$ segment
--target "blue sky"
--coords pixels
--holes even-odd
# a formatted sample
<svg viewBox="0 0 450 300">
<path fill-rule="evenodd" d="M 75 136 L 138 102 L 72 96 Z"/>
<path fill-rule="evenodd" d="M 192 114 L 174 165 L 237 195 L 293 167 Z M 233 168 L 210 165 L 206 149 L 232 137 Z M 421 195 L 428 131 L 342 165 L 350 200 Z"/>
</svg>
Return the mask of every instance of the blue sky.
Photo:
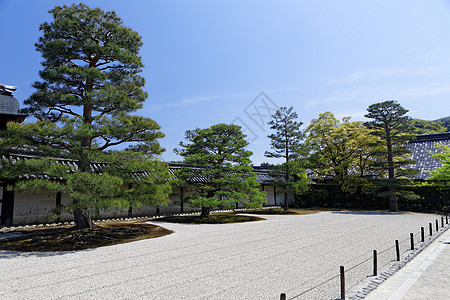
<svg viewBox="0 0 450 300">
<path fill-rule="evenodd" d="M 362 120 L 369 104 L 394 99 L 408 109 L 411 117 L 432 120 L 450 115 L 450 2 L 437 0 L 429 1 L 360 1 L 356 0 L 324 1 L 319 0 L 301 1 L 196 1 L 107 0 L 103 1 L 83 1 L 90 6 L 116 11 L 126 25 L 137 31 L 144 38 L 141 54 L 145 67 L 143 71 L 149 96 L 140 114 L 154 119 L 160 124 L 166 136 L 161 142 L 166 151 L 161 157 L 165 160 L 181 160 L 172 151 L 184 137 L 185 129 L 204 128 L 213 124 L 234 122 L 244 127 L 251 141 L 249 148 L 254 154 L 252 158 L 255 164 L 274 161 L 264 157 L 264 152 L 269 149 L 267 114 L 272 106 L 294 106 L 304 127 L 321 112 L 332 111 L 338 117 L 350 116 L 355 120 Z M 22 103 L 33 91 L 30 85 L 38 79 L 41 57 L 33 46 L 40 36 L 39 23 L 52 20 L 47 11 L 57 5 L 72 4 L 72 1 L 52 1 L 0 0 L 0 27 L 2 31 L 0 45 L 0 83 L 19 86 L 14 96 Z"/>
</svg>

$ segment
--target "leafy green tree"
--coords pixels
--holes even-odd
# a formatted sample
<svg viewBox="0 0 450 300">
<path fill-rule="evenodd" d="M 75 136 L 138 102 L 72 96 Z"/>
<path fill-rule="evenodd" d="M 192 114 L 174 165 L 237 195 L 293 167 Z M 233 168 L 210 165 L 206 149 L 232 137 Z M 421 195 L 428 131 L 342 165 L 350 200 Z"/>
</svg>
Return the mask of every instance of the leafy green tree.
<svg viewBox="0 0 450 300">
<path fill-rule="evenodd" d="M 415 129 L 414 132 L 416 134 L 427 134 L 442 133 L 447 131 L 447 128 L 445 127 L 441 121 L 432 121 L 417 119 L 412 119 L 410 120 L 412 127 L 413 125 Z"/>
<path fill-rule="evenodd" d="M 269 135 L 271 147 L 272 151 L 266 151 L 264 156 L 271 158 L 284 158 L 284 163 L 274 170 L 275 174 L 274 178 L 284 177 L 284 180 L 278 183 L 284 185 L 284 210 L 288 211 L 289 208 L 288 199 L 289 192 L 294 191 L 301 194 L 305 189 L 306 174 L 301 160 L 306 156 L 307 151 L 303 143 L 304 135 L 300 128 L 303 123 L 295 120 L 299 117 L 291 105 L 291 108 L 282 107 L 272 116 L 272 120 L 268 123 L 275 132 Z M 292 177 L 295 173 L 296 179 L 295 184 Z"/>
<path fill-rule="evenodd" d="M 379 171 L 374 165 L 373 161 L 375 157 L 375 153 L 380 150 L 381 142 L 380 138 L 372 134 L 373 130 L 369 129 L 360 122 L 351 122 L 349 117 L 345 117 L 340 121 L 330 112 L 326 112 L 319 115 L 318 119 L 313 119 L 305 131 L 308 135 L 306 141 L 313 153 L 310 157 L 310 168 L 315 171 L 318 178 L 331 178 L 335 182 L 340 185 L 343 190 L 353 190 L 362 184 L 367 184 L 366 178 L 378 173 Z"/>
<path fill-rule="evenodd" d="M 193 166 L 189 168 L 184 168 L 176 175 L 195 189 L 195 193 L 189 200 L 192 205 L 202 208 L 201 217 L 208 217 L 211 209 L 219 207 L 230 207 L 234 204 L 241 203 L 248 207 L 261 207 L 266 200 L 265 192 L 261 192 L 249 158 L 253 154 L 244 148 L 248 145 L 239 125 L 217 124 L 205 129 L 187 130 L 185 136 L 187 142 L 180 142 L 180 148 L 174 151 L 183 157 L 185 163 Z"/>
<path fill-rule="evenodd" d="M 83 4 L 70 6 L 57 6 L 49 11 L 53 16 L 53 21 L 41 24 L 40 29 L 43 33 L 35 47 L 43 56 L 42 69 L 39 73 L 42 80 L 32 84 L 36 90 L 24 103 L 29 106 L 24 110 L 38 119 L 36 123 L 9 125 L 11 143 L 27 145 L 42 158 L 28 162 L 59 181 L 50 181 L 38 176 L 36 180 L 20 183 L 19 188 L 43 188 L 66 193 L 72 200 L 71 210 L 78 228 L 88 228 L 92 226 L 91 215 L 99 209 L 135 205 L 167 203 L 170 186 L 166 182 L 169 175 L 167 166 L 156 159 L 163 150 L 157 140 L 163 136 L 157 123 L 151 119 L 130 114 L 141 108 L 148 94 L 143 90 L 144 80 L 139 74 L 143 66 L 139 53 L 142 42 L 138 33 L 125 26 L 113 10 L 105 12 L 98 8 L 90 8 Z M 49 157 L 61 157 L 76 163 L 76 168 L 57 162 Z M 132 185 L 130 190 L 124 191 L 122 187 Z"/>
<path fill-rule="evenodd" d="M 441 118 L 435 121 L 442 122 L 443 126 L 446 127 L 447 131 L 450 131 L 450 116 L 442 118 Z"/>
<path fill-rule="evenodd" d="M 405 176 L 409 176 L 417 173 L 417 169 L 405 168 L 405 166 L 415 164 L 415 162 L 409 158 L 410 149 L 404 144 L 414 138 L 414 128 L 411 124 L 410 119 L 406 114 L 408 111 L 395 101 L 391 100 L 373 104 L 368 107 L 368 113 L 365 117 L 373 120 L 365 123 L 368 127 L 375 130 L 374 134 L 380 137 L 384 147 L 383 151 L 379 152 L 376 164 L 388 173 L 388 184 L 389 190 L 387 194 L 389 197 L 390 211 L 398 211 L 398 196 L 402 195 L 400 190 L 396 190 L 397 179 Z M 407 196 L 405 193 L 403 196 Z"/>
</svg>

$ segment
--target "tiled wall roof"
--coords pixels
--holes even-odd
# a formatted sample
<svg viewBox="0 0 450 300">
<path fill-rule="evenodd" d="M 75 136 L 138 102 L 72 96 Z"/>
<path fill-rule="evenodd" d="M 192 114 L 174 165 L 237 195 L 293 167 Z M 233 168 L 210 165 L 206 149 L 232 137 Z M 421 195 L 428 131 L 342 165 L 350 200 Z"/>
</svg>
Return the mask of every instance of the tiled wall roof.
<svg viewBox="0 0 450 300">
<path fill-rule="evenodd" d="M 418 135 L 415 140 L 413 140 L 406 144 L 411 150 L 411 159 L 416 161 L 417 163 L 410 168 L 418 169 L 419 173 L 412 179 L 425 179 L 430 177 L 430 172 L 440 167 L 442 165 L 431 156 L 430 152 L 434 153 L 438 152 L 434 144 L 439 144 L 450 145 L 450 132 L 445 133 L 422 135 Z"/>
<path fill-rule="evenodd" d="M 175 173 L 182 168 L 189 168 L 190 181 L 194 183 L 197 182 L 206 182 L 210 179 L 201 172 L 202 167 L 197 166 L 193 166 L 181 163 L 168 163 L 169 167 L 169 172 L 174 179 L 178 179 Z M 253 170 L 256 174 L 256 180 L 261 184 L 265 184 L 274 179 L 269 175 L 269 170 L 260 167 L 254 166 Z"/>
</svg>

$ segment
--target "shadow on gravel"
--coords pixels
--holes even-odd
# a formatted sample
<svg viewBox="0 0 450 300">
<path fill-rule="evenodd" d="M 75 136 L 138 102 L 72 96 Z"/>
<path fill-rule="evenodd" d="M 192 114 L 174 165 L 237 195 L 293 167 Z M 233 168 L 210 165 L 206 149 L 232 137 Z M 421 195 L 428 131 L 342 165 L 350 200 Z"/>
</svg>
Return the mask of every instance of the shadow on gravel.
<svg viewBox="0 0 450 300">
<path fill-rule="evenodd" d="M 402 212 L 396 212 L 378 211 L 334 211 L 330 213 L 336 214 L 340 214 L 361 215 L 403 215 L 408 213 Z"/>
</svg>

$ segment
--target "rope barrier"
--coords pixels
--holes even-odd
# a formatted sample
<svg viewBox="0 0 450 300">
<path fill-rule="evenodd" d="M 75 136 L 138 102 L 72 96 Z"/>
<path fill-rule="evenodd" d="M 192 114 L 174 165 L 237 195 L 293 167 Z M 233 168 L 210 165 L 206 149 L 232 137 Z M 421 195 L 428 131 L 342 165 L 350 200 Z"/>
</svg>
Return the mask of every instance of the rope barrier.
<svg viewBox="0 0 450 300">
<path fill-rule="evenodd" d="M 331 278 L 315 286 L 310 288 L 303 292 L 291 298 L 289 298 L 290 300 L 293 299 L 298 298 L 298 297 L 307 293 L 327 283 L 333 280 L 334 279 L 338 278 L 340 275 L 339 273 Z"/>
<path fill-rule="evenodd" d="M 295 299 L 331 281 L 339 277 L 340 275 L 339 273 L 323 282 L 316 285 L 300 293 L 289 299 Z M 373 257 L 370 257 L 345 270 L 345 274 L 356 268 L 364 264 L 373 259 Z M 379 252 L 378 251 L 378 256 L 385 253 L 390 250 L 394 249 L 397 246 L 393 246 L 389 247 Z M 365 280 L 365 278 L 363 278 L 348 288 L 347 287 L 346 292 L 350 290 L 361 282 Z M 399 244 L 404 244 L 402 243 L 410 242 L 410 237 L 400 241 Z M 421 235 L 421 230 L 417 233 L 413 234 L 413 236 L 417 236 Z M 419 242 L 415 242 L 414 244 L 418 244 L 422 243 L 420 240 Z M 402 252 L 402 254 L 406 252 L 411 251 L 409 250 Z M 442 227 L 443 228 L 448 226 L 449 225 Z M 435 231 L 438 232 L 440 231 Z"/>
</svg>

